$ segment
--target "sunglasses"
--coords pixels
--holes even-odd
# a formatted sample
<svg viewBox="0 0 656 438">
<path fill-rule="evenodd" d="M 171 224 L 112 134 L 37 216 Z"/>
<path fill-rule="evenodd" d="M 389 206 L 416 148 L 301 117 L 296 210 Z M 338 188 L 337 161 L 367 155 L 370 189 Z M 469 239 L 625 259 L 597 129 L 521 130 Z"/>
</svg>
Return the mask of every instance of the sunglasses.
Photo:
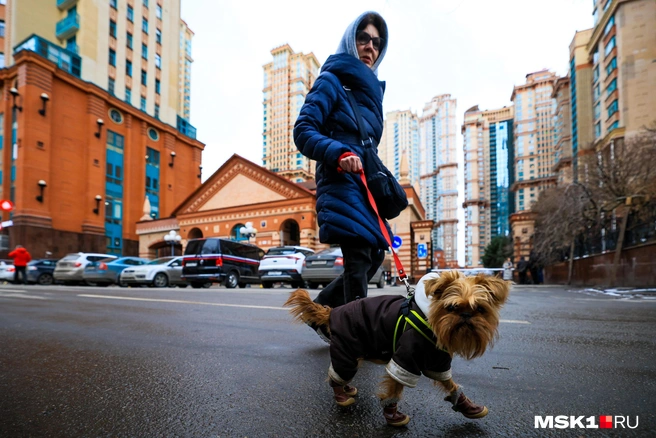
<svg viewBox="0 0 656 438">
<path fill-rule="evenodd" d="M 378 37 L 373 37 L 366 32 L 362 31 L 356 36 L 356 42 L 361 45 L 367 45 L 371 40 L 373 48 L 377 51 L 379 51 L 384 42 L 384 38 Z"/>
</svg>

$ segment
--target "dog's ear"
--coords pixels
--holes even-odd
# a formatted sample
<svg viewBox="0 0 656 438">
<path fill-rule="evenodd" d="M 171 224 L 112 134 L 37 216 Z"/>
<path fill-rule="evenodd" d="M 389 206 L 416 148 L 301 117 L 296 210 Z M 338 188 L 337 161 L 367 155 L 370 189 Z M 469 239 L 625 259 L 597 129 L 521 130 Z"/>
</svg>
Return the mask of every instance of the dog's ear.
<svg viewBox="0 0 656 438">
<path fill-rule="evenodd" d="M 490 295 L 495 305 L 502 306 L 506 301 L 508 297 L 510 288 L 510 283 L 495 276 L 487 276 L 479 273 L 474 280 L 475 284 L 482 286 Z"/>
<path fill-rule="evenodd" d="M 427 297 L 436 300 L 440 300 L 442 295 L 447 288 L 453 283 L 463 276 L 463 274 L 455 270 L 449 270 L 451 271 L 441 272 L 437 278 L 428 279 L 424 281 L 424 289 Z"/>
</svg>

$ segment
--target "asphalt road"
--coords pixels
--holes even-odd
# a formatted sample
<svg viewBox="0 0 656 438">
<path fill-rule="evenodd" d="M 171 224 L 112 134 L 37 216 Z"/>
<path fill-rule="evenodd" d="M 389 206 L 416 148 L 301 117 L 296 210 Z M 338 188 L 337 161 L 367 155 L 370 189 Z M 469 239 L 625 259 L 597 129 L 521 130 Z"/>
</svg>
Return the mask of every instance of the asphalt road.
<svg viewBox="0 0 656 438">
<path fill-rule="evenodd" d="M 374 393 L 384 368 L 366 362 L 352 383 L 361 390 L 356 404 L 345 409 L 334 405 L 326 379 L 328 348 L 307 326 L 294 324 L 281 306 L 291 289 L 179 289 L 6 286 L 0 286 L 0 437 L 46 436 L 51 437 L 103 436 L 126 437 L 174 436 L 207 437 L 351 437 L 510 436 L 656 436 L 656 300 L 618 298 L 555 287 L 516 287 L 502 312 L 499 342 L 484 357 L 470 361 L 454 359 L 453 376 L 471 399 L 490 408 L 488 417 L 471 421 L 452 411 L 437 388 L 423 378 L 417 388 L 407 390 L 399 407 L 413 418 L 408 427 L 396 429 L 386 426 Z M 600 416 L 628 416 L 632 425 L 638 420 L 637 429 L 535 429 L 535 415 Z M 370 290 L 370 294 L 403 293 L 402 287 Z"/>
</svg>

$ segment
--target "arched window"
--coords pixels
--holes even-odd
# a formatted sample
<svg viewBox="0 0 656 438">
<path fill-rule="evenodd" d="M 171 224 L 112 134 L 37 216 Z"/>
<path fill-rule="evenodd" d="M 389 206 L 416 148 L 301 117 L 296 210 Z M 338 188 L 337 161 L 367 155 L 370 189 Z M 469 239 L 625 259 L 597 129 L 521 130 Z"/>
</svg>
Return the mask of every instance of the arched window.
<svg viewBox="0 0 656 438">
<path fill-rule="evenodd" d="M 298 223 L 292 219 L 288 219 L 281 224 L 280 235 L 280 246 L 289 245 L 300 245 L 300 229 Z"/>
<path fill-rule="evenodd" d="M 199 228 L 195 227 L 190 230 L 188 234 L 188 239 L 195 239 L 204 237 L 202 232 Z"/>
<path fill-rule="evenodd" d="M 248 236 L 245 236 L 240 233 L 240 229 L 246 225 L 239 223 L 234 226 L 231 230 L 230 236 L 231 240 L 239 241 L 243 241 L 248 240 Z"/>
</svg>

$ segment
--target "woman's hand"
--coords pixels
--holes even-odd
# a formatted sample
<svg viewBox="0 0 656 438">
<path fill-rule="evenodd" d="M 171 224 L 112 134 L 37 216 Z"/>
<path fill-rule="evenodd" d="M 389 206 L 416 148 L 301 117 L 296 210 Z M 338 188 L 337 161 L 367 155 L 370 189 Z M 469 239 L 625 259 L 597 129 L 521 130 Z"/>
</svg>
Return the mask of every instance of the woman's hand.
<svg viewBox="0 0 656 438">
<path fill-rule="evenodd" d="M 363 169 L 362 167 L 362 163 L 359 157 L 355 155 L 351 155 L 343 158 L 338 162 L 339 166 L 344 172 L 361 173 Z"/>
</svg>

